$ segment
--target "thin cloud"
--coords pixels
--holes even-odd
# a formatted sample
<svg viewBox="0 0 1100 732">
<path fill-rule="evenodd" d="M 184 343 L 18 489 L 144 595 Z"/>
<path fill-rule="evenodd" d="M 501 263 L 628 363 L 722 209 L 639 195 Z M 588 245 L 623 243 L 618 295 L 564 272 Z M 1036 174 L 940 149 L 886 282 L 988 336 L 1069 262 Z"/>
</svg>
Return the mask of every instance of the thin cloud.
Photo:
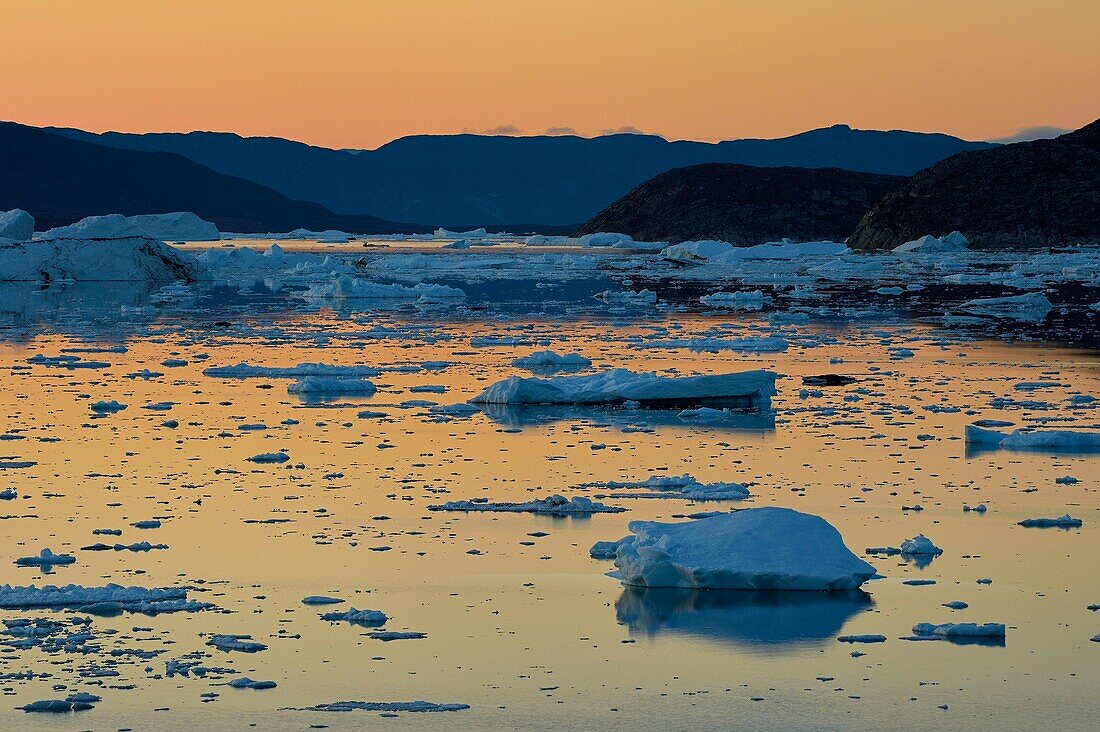
<svg viewBox="0 0 1100 732">
<path fill-rule="evenodd" d="M 1070 129 L 1046 125 L 1040 125 L 1021 128 L 1014 133 L 1008 136 L 991 140 L 991 142 L 1003 143 L 1007 144 L 1012 143 L 1029 141 L 1043 139 L 1051 139 L 1071 131 Z"/>
<path fill-rule="evenodd" d="M 550 136 L 576 135 L 578 134 L 576 128 L 564 126 L 562 127 L 551 127 L 547 128 L 544 134 Z"/>
<path fill-rule="evenodd" d="M 606 135 L 619 134 L 646 134 L 636 127 L 629 125 L 613 129 L 605 129 L 600 131 L 600 134 Z"/>
</svg>

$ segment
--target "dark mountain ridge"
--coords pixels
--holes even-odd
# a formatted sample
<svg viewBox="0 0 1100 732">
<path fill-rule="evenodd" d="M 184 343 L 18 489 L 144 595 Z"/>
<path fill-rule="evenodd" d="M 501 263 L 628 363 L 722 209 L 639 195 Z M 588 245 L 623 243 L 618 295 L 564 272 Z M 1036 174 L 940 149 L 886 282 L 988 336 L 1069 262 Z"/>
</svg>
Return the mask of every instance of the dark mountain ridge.
<svg viewBox="0 0 1100 732">
<path fill-rule="evenodd" d="M 868 131 L 837 125 L 783 138 L 734 140 L 716 143 L 673 141 L 650 135 L 619 134 L 599 137 L 543 136 L 415 135 L 398 139 L 374 150 L 334 150 L 271 137 L 245 138 L 235 134 L 207 132 L 130 134 L 113 132 L 97 134 L 72 129 L 46 128 L 58 135 L 130 150 L 174 152 L 217 171 L 262 184 L 296 200 L 313 201 L 339 213 L 368 213 L 392 220 L 442 224 L 514 226 L 517 221 L 562 227 L 585 221 L 637 185 L 669 169 L 717 161 L 767 167 L 835 168 L 906 176 L 960 151 L 992 148 L 992 143 L 964 141 L 947 135 L 894 131 Z"/>
<path fill-rule="evenodd" d="M 888 192 L 900 186 L 906 178 L 830 168 L 813 169 L 788 167 L 764 168 L 732 164 L 704 164 L 667 171 L 635 188 L 585 224 L 577 235 L 603 231 L 625 233 L 640 241 L 671 241 L 715 239 L 746 246 L 788 238 L 804 241 L 817 240 L 843 241 L 867 212 Z"/>
<path fill-rule="evenodd" d="M 216 224 L 221 231 L 256 233 L 288 231 L 300 227 L 319 230 L 334 229 L 358 233 L 415 233 L 429 231 L 429 227 L 397 223 L 365 215 L 337 215 L 316 203 L 293 200 L 260 184 L 220 173 L 173 153 L 126 150 L 68 138 L 36 128 L 0 122 L 0 211 L 19 207 L 33 214 L 39 229 L 69 224 L 85 216 L 118 213 L 129 215 L 190 211 Z"/>
</svg>

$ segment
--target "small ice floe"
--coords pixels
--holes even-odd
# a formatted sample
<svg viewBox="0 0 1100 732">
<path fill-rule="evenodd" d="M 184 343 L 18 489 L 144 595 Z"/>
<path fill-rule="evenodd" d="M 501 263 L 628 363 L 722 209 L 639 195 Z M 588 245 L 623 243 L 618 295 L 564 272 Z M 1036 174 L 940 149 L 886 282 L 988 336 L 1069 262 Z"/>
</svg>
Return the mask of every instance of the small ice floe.
<svg viewBox="0 0 1100 732">
<path fill-rule="evenodd" d="M 74 556 L 66 554 L 56 555 L 48 548 L 43 548 L 38 556 L 23 557 L 16 559 L 14 563 L 19 566 L 35 566 L 45 568 L 51 567 L 55 565 L 67 565 L 75 563 L 76 560 Z"/>
<path fill-rule="evenodd" d="M 908 580 L 903 580 L 902 584 L 908 586 L 929 586 L 937 584 L 937 580 L 927 579 L 906 579 Z"/>
<path fill-rule="evenodd" d="M 79 711 L 85 711 L 93 708 L 93 704 L 89 702 L 77 700 L 69 700 L 54 699 L 50 700 L 41 700 L 29 703 L 19 708 L 25 712 L 32 713 L 69 713 Z"/>
<path fill-rule="evenodd" d="M 1004 297 L 974 299 L 961 304 L 957 309 L 962 312 L 970 314 L 989 317 L 997 319 L 1036 323 L 1044 320 L 1051 310 L 1052 305 L 1048 298 L 1041 292 L 1034 292 L 1021 295 Z"/>
<path fill-rule="evenodd" d="M 410 287 L 399 284 L 381 284 L 350 276 L 343 275 L 338 277 L 330 283 L 314 285 L 299 295 L 308 300 L 349 300 L 410 301 L 418 304 L 441 303 L 459 303 L 467 297 L 463 290 L 438 284 L 422 283 Z"/>
<path fill-rule="evenodd" d="M 576 353 L 562 355 L 550 350 L 534 352 L 527 356 L 512 360 L 512 365 L 518 368 L 523 368 L 534 371 L 579 370 L 592 366 L 592 361 Z"/>
<path fill-rule="evenodd" d="M 582 496 L 575 496 L 570 499 L 557 493 L 546 498 L 519 503 L 511 502 L 490 502 L 486 499 L 461 500 L 427 506 L 429 511 L 530 513 L 554 515 L 583 515 L 597 513 L 617 513 L 627 510 L 620 507 L 605 505 Z"/>
<path fill-rule="evenodd" d="M 1020 521 L 1018 525 L 1031 528 L 1077 528 L 1083 525 L 1082 519 L 1070 517 L 1069 513 L 1057 518 L 1031 518 Z"/>
<path fill-rule="evenodd" d="M 901 545 L 900 550 L 900 555 L 921 556 L 937 556 L 943 553 L 942 549 L 938 547 L 929 539 L 922 534 L 918 534 L 917 536 L 910 539 L 906 539 Z"/>
<path fill-rule="evenodd" d="M 245 675 L 228 682 L 229 687 L 241 689 L 264 690 L 274 688 L 278 685 L 273 681 L 255 681 Z"/>
<path fill-rule="evenodd" d="M 90 410 L 98 414 L 112 414 L 126 409 L 127 405 L 121 403 L 115 400 L 97 401 L 90 405 Z"/>
<path fill-rule="evenodd" d="M 851 643 L 881 643 L 887 640 L 886 635 L 874 634 L 854 634 L 852 635 L 844 635 L 837 638 L 838 642 Z"/>
<path fill-rule="evenodd" d="M 448 703 L 442 704 L 423 701 L 393 702 L 342 701 L 330 703 L 320 704 L 302 708 L 289 708 L 290 711 L 342 712 L 357 711 L 367 711 L 389 713 L 411 712 L 416 713 L 445 712 L 458 711 L 470 709 L 470 705 L 457 703 Z"/>
<path fill-rule="evenodd" d="M 738 291 L 734 292 L 720 291 L 700 297 L 700 302 L 709 308 L 733 310 L 754 311 L 762 309 L 767 298 L 760 289 L 753 291 Z"/>
<path fill-rule="evenodd" d="M 966 443 L 985 448 L 995 448 L 1020 451 L 1044 451 L 1091 452 L 1100 450 L 1100 432 L 1090 432 L 1063 430 L 1038 430 L 1030 431 L 1016 430 L 1010 433 L 1002 432 L 973 425 L 966 425 Z"/>
<path fill-rule="evenodd" d="M 301 600 L 302 604 L 314 606 L 319 605 L 339 604 L 345 602 L 343 599 L 325 596 L 307 596 Z"/>
<path fill-rule="evenodd" d="M 528 377 L 511 377 L 492 385 L 470 401 L 474 403 L 503 404 L 571 404 L 612 405 L 635 401 L 640 405 L 694 407 L 704 402 L 729 400 L 748 407 L 767 409 L 775 392 L 776 373 L 764 370 L 705 376 L 663 377 L 652 373 L 636 373 L 621 368 L 587 376 L 561 376 L 548 378 Z"/>
<path fill-rule="evenodd" d="M 187 600 L 187 588 L 158 588 L 126 587 L 111 583 L 101 587 L 87 587 L 72 584 L 64 586 L 45 585 L 41 587 L 0 585 L 0 609 L 52 608 L 76 610 L 98 614 L 110 614 L 123 611 L 153 614 L 164 612 L 191 612 L 213 608 L 210 604 Z"/>
<path fill-rule="evenodd" d="M 204 376 L 227 378 L 288 378 L 297 379 L 314 376 L 319 377 L 346 378 L 361 378 L 378 376 L 381 372 L 377 368 L 365 366 L 343 366 L 320 363 L 302 363 L 288 367 L 263 367 L 241 362 L 234 365 L 206 368 L 203 372 Z"/>
<path fill-rule="evenodd" d="M 399 640 L 420 639 L 427 638 L 427 634 L 423 632 L 380 631 L 367 633 L 367 636 L 372 639 L 387 642 Z"/>
<path fill-rule="evenodd" d="M 1055 479 L 1055 483 L 1061 485 L 1074 485 L 1080 482 L 1078 478 L 1071 476 L 1063 476 Z"/>
<path fill-rule="evenodd" d="M 952 601 L 947 603 L 943 603 L 942 606 L 951 609 L 956 610 L 960 610 L 965 609 L 969 607 L 968 603 L 961 601 Z"/>
<path fill-rule="evenodd" d="M 987 512 L 987 508 L 984 504 L 980 504 L 972 507 L 965 503 L 962 508 L 963 512 L 968 512 L 983 513 Z"/>
<path fill-rule="evenodd" d="M 376 387 L 372 382 L 363 379 L 309 376 L 302 378 L 288 386 L 288 393 L 306 396 L 338 396 L 345 395 L 368 396 L 376 393 Z"/>
<path fill-rule="evenodd" d="M 845 545 L 838 531 L 822 518 L 790 509 L 769 507 L 752 509 L 677 524 L 637 521 L 628 524 L 634 536 L 625 537 L 616 552 L 615 563 L 624 584 L 651 587 L 675 587 L 705 589 L 772 590 L 843 590 L 856 588 L 875 574 L 874 568 L 853 554 Z"/>
<path fill-rule="evenodd" d="M 247 458 L 247 461 L 259 464 L 278 464 L 287 462 L 290 458 L 286 453 L 278 452 L 273 453 L 263 453 Z"/>
<path fill-rule="evenodd" d="M 656 303 L 657 297 L 656 293 L 647 289 L 640 291 L 617 291 L 607 290 L 595 295 L 595 299 L 599 300 L 609 305 L 624 306 L 644 307 L 652 305 Z"/>
<path fill-rule="evenodd" d="M 104 543 L 98 543 L 82 547 L 81 551 L 105 551 L 112 550 L 117 551 L 146 552 L 154 550 L 164 550 L 170 548 L 165 544 L 152 544 L 147 541 L 128 544 L 124 544 L 118 543 L 111 545 Z"/>
<path fill-rule="evenodd" d="M 15 499 L 19 496 L 16 490 L 12 488 L 7 488 L 0 492 L 0 500 L 10 501 Z"/>
<path fill-rule="evenodd" d="M 382 626 L 388 621 L 388 617 L 381 611 L 365 609 L 363 610 L 352 608 L 344 612 L 333 612 L 325 613 L 320 616 L 322 620 L 333 622 L 346 622 L 355 625 L 370 627 Z"/>
<path fill-rule="evenodd" d="M 206 645 L 211 646 L 219 650 L 227 652 L 234 651 L 246 653 L 254 653 L 266 650 L 268 647 L 264 644 L 252 640 L 252 636 L 245 634 L 216 634 L 206 641 Z"/>
<path fill-rule="evenodd" d="M 719 482 L 708 484 L 699 483 L 692 475 L 685 474 L 680 476 L 653 476 L 644 481 L 628 482 L 608 482 L 602 485 L 613 492 L 607 497 L 616 498 L 679 498 L 698 501 L 715 500 L 742 500 L 751 497 L 749 489 L 743 484 Z M 619 492 L 624 489 L 628 489 L 633 492 Z"/>
<path fill-rule="evenodd" d="M 941 639 L 972 638 L 1004 639 L 1006 635 L 1006 625 L 999 623 L 946 623 L 942 624 L 924 623 L 919 623 L 913 626 L 912 631 L 917 637 L 933 637 Z"/>
</svg>

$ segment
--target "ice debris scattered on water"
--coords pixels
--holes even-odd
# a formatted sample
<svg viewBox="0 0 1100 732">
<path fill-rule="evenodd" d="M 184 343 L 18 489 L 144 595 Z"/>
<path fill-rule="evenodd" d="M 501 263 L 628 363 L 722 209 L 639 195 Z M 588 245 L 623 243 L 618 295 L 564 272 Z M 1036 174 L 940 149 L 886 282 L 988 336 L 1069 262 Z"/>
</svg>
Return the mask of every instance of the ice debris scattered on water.
<svg viewBox="0 0 1100 732">
<path fill-rule="evenodd" d="M 495 503 L 482 499 L 453 501 L 442 504 L 429 505 L 428 509 L 432 511 L 532 513 L 558 515 L 571 514 L 614 513 L 625 511 L 624 508 L 605 505 L 582 496 L 576 496 L 570 499 L 557 493 L 546 498 L 520 503 L 501 502 Z"/>
</svg>

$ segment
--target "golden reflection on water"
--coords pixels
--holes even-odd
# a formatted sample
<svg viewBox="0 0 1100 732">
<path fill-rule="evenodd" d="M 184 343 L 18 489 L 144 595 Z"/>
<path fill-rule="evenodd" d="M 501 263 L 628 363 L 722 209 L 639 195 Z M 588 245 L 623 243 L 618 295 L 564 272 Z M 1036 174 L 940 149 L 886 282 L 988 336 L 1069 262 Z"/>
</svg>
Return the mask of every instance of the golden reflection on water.
<svg viewBox="0 0 1100 732">
<path fill-rule="evenodd" d="M 91 660 L 23 651 L 3 654 L 0 672 L 51 669 L 56 679 L 5 683 L 11 707 L 81 689 L 105 696 L 94 711 L 40 721 L 54 729 L 197 727 L 300 729 L 312 723 L 357 730 L 378 720 L 373 713 L 323 714 L 280 709 L 348 699 L 464 702 L 472 711 L 404 716 L 390 724 L 456 728 L 767 728 L 1005 728 L 1057 716 L 1063 729 L 1084 728 L 1097 712 L 1099 617 L 1085 606 L 1099 601 L 1096 457 L 993 452 L 966 456 L 962 427 L 978 417 L 1021 420 L 1025 412 L 990 409 L 992 396 L 1063 401 L 1069 391 L 1100 395 L 1096 358 L 1068 351 L 987 341 L 943 344 L 922 325 L 798 329 L 835 336 L 836 343 L 763 356 L 638 349 L 624 339 L 649 332 L 645 325 L 612 328 L 606 321 L 431 324 L 454 339 L 428 345 L 414 339 L 343 340 L 333 336 L 370 327 L 324 313 L 279 321 L 280 337 L 245 337 L 182 325 L 127 341 L 127 353 L 80 354 L 112 365 L 103 370 L 19 369 L 29 357 L 89 344 L 56 333 L 0 346 L 0 401 L 7 431 L 27 438 L 0 443 L 3 459 L 37 461 L 30 469 L 0 471 L 0 481 L 27 496 L 0 504 L 9 562 L 47 547 L 79 557 L 49 577 L 8 565 L 4 583 L 196 585 L 196 597 L 233 612 L 95 619 L 95 628 L 150 627 L 165 655 L 119 669 L 136 690 L 110 690 L 72 681 L 71 669 Z M 723 507 L 672 500 L 611 500 L 630 512 L 582 519 L 428 512 L 428 504 L 473 497 L 521 501 L 595 481 L 642 479 L 663 472 L 752 484 L 752 506 L 783 505 L 826 516 L 856 553 L 924 532 L 946 551 L 923 571 L 894 558 L 871 560 L 886 578 L 866 584 L 872 604 L 798 608 L 649 601 L 628 595 L 587 552 L 592 542 L 624 536 L 627 522 Z M 461 402 L 514 370 L 510 360 L 542 346 L 468 348 L 469 336 L 497 334 L 552 340 L 555 351 L 583 353 L 602 367 L 713 373 L 763 367 L 781 372 L 774 433 L 665 425 L 626 433 L 602 416 L 515 428 L 479 416 L 447 422 L 431 421 L 423 408 L 398 408 L 405 399 Z M 286 392 L 287 380 L 205 378 L 202 368 L 239 362 L 282 367 L 305 361 L 386 366 L 453 361 L 443 372 L 381 374 L 377 395 L 338 406 L 304 404 Z M 272 692 L 238 691 L 209 680 L 160 678 L 165 660 L 207 648 L 200 633 L 248 633 L 271 648 L 255 655 L 215 653 L 209 663 L 279 682 Z M 385 643 L 365 638 L 366 629 L 323 622 L 301 597 L 332 594 L 391 616 L 387 629 L 424 631 L 428 639 Z M 916 621 L 1009 623 L 1005 649 L 898 641 Z M 97 528 L 124 528 L 120 541 L 166 542 L 170 549 L 146 553 L 81 551 Z M 801 375 L 838 372 L 874 379 L 801 399 Z M 1086 520 L 1081 531 L 1023 530 L 1016 520 L 1069 513 Z M 913 359 L 891 360 L 883 338 L 922 337 Z M 887 644 L 853 647 L 833 640 L 842 625 L 844 633 L 885 633 Z M 1026 413 L 1070 418 L 1051 427 L 1096 426 L 1095 410 Z M 1071 387 L 1022 394 L 1013 384 L 1051 377 Z M 284 466 L 254 466 L 246 457 L 281 449 L 292 457 Z M 127 410 L 94 420 L 88 406 L 99 399 L 118 399 Z M 676 315 L 683 338 L 714 324 L 704 316 Z M 0 724 L 12 730 L 28 723 L 21 711 L 2 711 Z M 797 637 L 800 616 L 818 622 L 819 636 Z M 410 393 L 416 384 L 444 384 L 446 394 Z M 122 378 L 145 367 L 165 375 L 151 380 Z M 162 518 L 161 529 L 141 531 L 130 522 Z M 923 404 L 962 406 L 960 413 L 928 412 Z M 934 587 L 902 586 L 912 577 L 934 578 Z M 971 603 L 959 614 L 940 606 L 953 599 Z M 175 403 L 168 413 L 141 408 L 163 400 Z M 984 516 L 961 511 L 982 501 L 991 509 Z M 317 333 L 333 337 L 326 346 L 298 336 Z M 385 419 L 359 419 L 363 409 L 388 413 Z M 161 366 L 169 356 L 190 361 L 185 367 Z M 1064 474 L 1082 479 L 1077 485 L 1054 484 Z M 206 705 L 199 695 L 212 690 L 221 696 Z M 5 611 L 3 617 L 51 615 Z"/>
</svg>

